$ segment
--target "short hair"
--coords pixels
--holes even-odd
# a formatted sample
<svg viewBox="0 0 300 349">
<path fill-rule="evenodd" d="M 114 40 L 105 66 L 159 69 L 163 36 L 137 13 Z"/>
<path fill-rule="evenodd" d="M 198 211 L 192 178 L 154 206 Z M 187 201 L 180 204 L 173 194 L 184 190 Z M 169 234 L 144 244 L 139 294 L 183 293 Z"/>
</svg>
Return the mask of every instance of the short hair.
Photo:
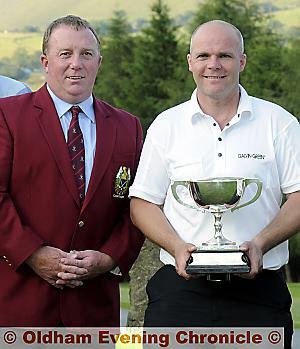
<svg viewBox="0 0 300 349">
<path fill-rule="evenodd" d="M 67 15 L 67 16 L 59 18 L 55 20 L 51 23 L 50 24 L 45 31 L 43 38 L 42 47 L 42 54 L 46 54 L 50 37 L 54 29 L 62 25 L 65 25 L 73 28 L 77 30 L 84 28 L 89 29 L 93 34 L 96 39 L 99 53 L 100 53 L 100 41 L 98 37 L 98 35 L 94 28 L 85 20 L 77 16 L 71 15 Z"/>
<path fill-rule="evenodd" d="M 201 27 L 207 24 L 212 23 L 217 23 L 224 24 L 231 27 L 236 33 L 239 41 L 241 53 L 244 53 L 244 40 L 242 34 L 239 29 L 230 23 L 222 20 L 212 20 L 207 22 L 206 22 L 199 25 L 194 31 L 191 36 L 190 45 L 190 53 L 191 51 L 192 41 L 195 35 Z"/>
</svg>

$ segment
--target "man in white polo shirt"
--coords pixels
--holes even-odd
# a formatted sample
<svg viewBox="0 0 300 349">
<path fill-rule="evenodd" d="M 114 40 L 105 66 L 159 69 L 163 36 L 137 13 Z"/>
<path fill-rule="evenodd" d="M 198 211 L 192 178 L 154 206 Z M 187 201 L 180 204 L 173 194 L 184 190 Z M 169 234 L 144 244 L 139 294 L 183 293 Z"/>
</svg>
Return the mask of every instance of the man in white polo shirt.
<svg viewBox="0 0 300 349">
<path fill-rule="evenodd" d="M 29 92 L 31 92 L 30 88 L 24 83 L 8 77 L 0 75 L 0 98 L 10 96 L 17 95 Z"/>
<path fill-rule="evenodd" d="M 297 119 L 278 105 L 250 96 L 239 83 L 239 74 L 244 70 L 246 63 L 242 36 L 238 29 L 226 22 L 215 20 L 199 26 L 192 35 L 188 63 L 197 87 L 190 100 L 165 111 L 158 116 L 148 130 L 135 181 L 130 189 L 132 221 L 147 237 L 161 247 L 161 260 L 165 265 L 152 277 L 147 286 L 149 302 L 145 315 L 145 326 L 266 327 L 285 327 L 285 348 L 290 348 L 293 328 L 290 310 L 291 298 L 284 279 L 282 268 L 288 261 L 288 239 L 300 229 L 300 127 Z M 204 213 L 183 206 L 175 200 L 170 187 L 171 180 L 232 177 L 259 178 L 263 184 L 262 193 L 258 200 L 240 210 L 224 215 L 223 223 L 227 238 L 237 242 L 250 259 L 251 269 L 248 274 L 232 276 L 230 281 L 212 282 L 203 277 L 194 278 L 185 271 L 187 260 L 198 245 L 212 237 L 213 217 L 209 212 Z M 249 185 L 242 200 L 250 200 L 256 188 Z M 281 206 L 284 193 L 287 197 L 286 202 Z"/>
</svg>

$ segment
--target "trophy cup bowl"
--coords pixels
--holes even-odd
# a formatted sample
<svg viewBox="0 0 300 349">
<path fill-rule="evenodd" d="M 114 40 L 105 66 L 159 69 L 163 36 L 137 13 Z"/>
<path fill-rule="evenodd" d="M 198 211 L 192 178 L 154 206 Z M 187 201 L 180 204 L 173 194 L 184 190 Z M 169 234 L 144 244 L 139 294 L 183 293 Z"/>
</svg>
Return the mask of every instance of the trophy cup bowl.
<svg viewBox="0 0 300 349">
<path fill-rule="evenodd" d="M 214 233 L 211 239 L 202 243 L 192 255 L 187 263 L 186 271 L 190 274 L 207 274 L 207 279 L 214 279 L 212 274 L 224 274 L 229 281 L 231 273 L 246 273 L 250 271 L 250 267 L 248 258 L 239 248 L 236 242 L 227 239 L 222 232 L 222 216 L 225 211 L 233 211 L 249 205 L 257 200 L 261 193 L 262 189 L 262 184 L 260 180 L 255 178 L 227 177 L 212 178 L 186 181 L 173 181 L 171 185 L 172 192 L 176 200 L 181 204 L 187 207 L 201 211 L 210 212 L 214 217 Z M 240 199 L 244 196 L 245 188 L 251 183 L 255 183 L 257 188 L 255 195 L 249 200 L 239 205 Z M 186 202 L 180 194 L 180 185 L 187 189 L 192 200 L 192 204 Z M 216 276 L 215 280 L 220 279 Z"/>
</svg>

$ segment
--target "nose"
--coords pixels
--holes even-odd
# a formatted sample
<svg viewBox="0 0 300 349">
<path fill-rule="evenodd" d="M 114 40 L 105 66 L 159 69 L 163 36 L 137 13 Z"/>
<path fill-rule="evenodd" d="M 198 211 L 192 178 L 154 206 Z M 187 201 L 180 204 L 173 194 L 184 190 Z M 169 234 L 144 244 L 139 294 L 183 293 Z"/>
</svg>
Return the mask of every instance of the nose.
<svg viewBox="0 0 300 349">
<path fill-rule="evenodd" d="M 80 55 L 73 54 L 70 63 L 70 68 L 74 69 L 77 70 L 75 69 L 80 69 L 82 64 Z"/>
<path fill-rule="evenodd" d="M 221 69 L 221 63 L 219 57 L 213 55 L 213 56 L 210 57 L 208 64 L 208 68 L 211 69 Z"/>
</svg>

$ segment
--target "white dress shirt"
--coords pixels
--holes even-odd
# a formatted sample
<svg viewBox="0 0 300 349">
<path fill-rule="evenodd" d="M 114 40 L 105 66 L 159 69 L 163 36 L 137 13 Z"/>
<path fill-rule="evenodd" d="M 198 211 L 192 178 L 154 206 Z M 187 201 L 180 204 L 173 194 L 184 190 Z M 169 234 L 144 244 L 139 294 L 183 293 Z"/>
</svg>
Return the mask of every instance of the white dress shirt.
<svg viewBox="0 0 300 349">
<path fill-rule="evenodd" d="M 87 191 L 89 182 L 92 170 L 95 154 L 96 144 L 96 126 L 94 110 L 93 105 L 93 99 L 92 95 L 84 101 L 76 105 L 80 107 L 81 111 L 79 114 L 79 123 L 83 136 L 84 140 L 85 154 L 85 175 L 86 181 L 85 194 Z M 48 90 L 56 108 L 65 138 L 67 143 L 68 131 L 72 116 L 70 109 L 73 105 L 66 102 L 58 98 L 51 90 L 47 84 Z"/>
</svg>

